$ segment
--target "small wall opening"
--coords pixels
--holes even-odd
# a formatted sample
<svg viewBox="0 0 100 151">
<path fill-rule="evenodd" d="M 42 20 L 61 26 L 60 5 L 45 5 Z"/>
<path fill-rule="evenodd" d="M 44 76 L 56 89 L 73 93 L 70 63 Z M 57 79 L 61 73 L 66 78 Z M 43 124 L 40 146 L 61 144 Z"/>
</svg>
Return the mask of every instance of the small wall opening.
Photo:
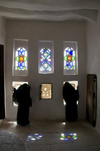
<svg viewBox="0 0 100 151">
<path fill-rule="evenodd" d="M 69 82 L 75 89 L 76 90 L 77 90 L 78 82 L 79 81 L 64 81 L 63 84 L 64 86 L 65 82 Z M 66 105 L 66 103 L 64 99 L 63 100 L 63 104 Z M 77 103 L 78 106 L 78 99 L 76 103 Z"/>
<path fill-rule="evenodd" d="M 49 84 L 41 84 L 40 91 L 40 99 L 52 99 L 52 84 L 47 83 Z"/>
<path fill-rule="evenodd" d="M 13 94 L 13 90 L 14 88 L 17 89 L 22 85 L 26 83 L 27 84 L 29 83 L 27 82 L 15 81 L 13 81 L 12 84 L 12 96 Z M 13 102 L 13 99 L 12 101 L 12 105 L 15 107 L 19 106 L 17 104 Z"/>
</svg>

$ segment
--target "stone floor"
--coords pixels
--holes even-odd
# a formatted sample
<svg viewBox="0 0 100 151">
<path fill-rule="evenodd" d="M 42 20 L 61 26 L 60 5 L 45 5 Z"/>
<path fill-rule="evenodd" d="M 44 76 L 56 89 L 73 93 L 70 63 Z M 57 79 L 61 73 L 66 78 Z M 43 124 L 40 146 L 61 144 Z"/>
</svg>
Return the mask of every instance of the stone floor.
<svg viewBox="0 0 100 151">
<path fill-rule="evenodd" d="M 75 122 L 71 122 L 73 123 L 68 122 L 64 123 L 59 121 L 31 121 L 31 123 L 29 125 L 25 126 L 21 126 L 14 123 L 12 121 L 4 120 L 0 126 L 0 151 L 18 151 L 16 150 L 23 151 L 100 151 L 100 134 L 85 120 L 78 120 Z"/>
</svg>

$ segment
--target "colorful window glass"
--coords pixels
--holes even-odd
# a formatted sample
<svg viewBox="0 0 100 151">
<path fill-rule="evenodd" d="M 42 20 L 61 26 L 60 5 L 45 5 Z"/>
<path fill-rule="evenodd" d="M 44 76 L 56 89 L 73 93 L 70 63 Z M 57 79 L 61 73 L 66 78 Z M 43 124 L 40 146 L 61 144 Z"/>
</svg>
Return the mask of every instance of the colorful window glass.
<svg viewBox="0 0 100 151">
<path fill-rule="evenodd" d="M 66 49 L 65 47 L 64 54 L 64 69 L 67 70 L 74 70 L 75 68 L 75 50 L 71 47 L 67 47 Z"/>
<path fill-rule="evenodd" d="M 40 71 L 51 71 L 51 50 L 48 48 L 42 48 L 40 51 Z"/>
<path fill-rule="evenodd" d="M 20 47 L 16 50 L 15 57 L 15 70 L 27 70 L 27 52 L 25 48 L 21 47 Z"/>
</svg>

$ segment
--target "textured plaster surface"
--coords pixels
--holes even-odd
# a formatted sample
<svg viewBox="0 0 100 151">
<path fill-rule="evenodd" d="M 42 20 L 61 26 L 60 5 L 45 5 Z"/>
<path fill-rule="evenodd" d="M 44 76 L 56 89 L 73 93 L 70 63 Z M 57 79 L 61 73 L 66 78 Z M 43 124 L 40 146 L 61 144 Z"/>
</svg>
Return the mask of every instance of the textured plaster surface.
<svg viewBox="0 0 100 151">
<path fill-rule="evenodd" d="M 0 15 L 9 18 L 16 18 L 27 19 L 42 20 L 59 21 L 73 19 L 84 19 L 96 22 L 98 10 L 100 9 L 100 1 L 98 0 L 91 0 L 93 1 L 87 0 L 66 0 L 56 0 L 40 0 L 42 1 L 36 0 L 18 0 L 10 1 L 12 0 L 8 0 L 4 1 L 0 1 Z"/>
</svg>

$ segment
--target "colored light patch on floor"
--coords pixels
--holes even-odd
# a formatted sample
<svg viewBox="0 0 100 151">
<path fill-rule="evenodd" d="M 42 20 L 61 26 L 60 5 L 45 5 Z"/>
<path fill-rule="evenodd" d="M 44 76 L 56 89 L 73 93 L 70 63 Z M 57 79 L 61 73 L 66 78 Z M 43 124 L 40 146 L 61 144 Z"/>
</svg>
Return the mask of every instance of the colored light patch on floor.
<svg viewBox="0 0 100 151">
<path fill-rule="evenodd" d="M 60 139 L 61 140 L 67 141 L 70 140 L 76 140 L 77 138 L 77 134 L 75 133 L 62 133 Z"/>
<path fill-rule="evenodd" d="M 36 134 L 30 134 L 27 139 L 27 141 L 31 141 L 40 140 L 42 136 L 42 134 L 34 133 Z"/>
</svg>

